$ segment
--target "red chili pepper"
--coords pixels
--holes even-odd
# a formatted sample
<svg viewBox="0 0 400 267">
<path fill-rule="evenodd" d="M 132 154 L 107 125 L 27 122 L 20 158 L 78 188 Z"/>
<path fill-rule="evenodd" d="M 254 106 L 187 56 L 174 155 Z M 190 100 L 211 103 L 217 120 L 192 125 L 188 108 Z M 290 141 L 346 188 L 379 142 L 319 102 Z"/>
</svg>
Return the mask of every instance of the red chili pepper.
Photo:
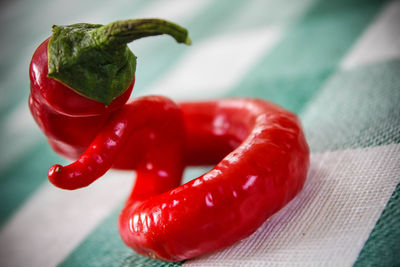
<svg viewBox="0 0 400 267">
<path fill-rule="evenodd" d="M 34 118 L 39 126 L 48 138 L 49 143 L 55 151 L 68 158 L 75 159 L 82 154 L 100 130 L 112 112 L 120 108 L 129 99 L 135 79 L 134 74 L 136 63 L 135 57 L 126 45 L 127 42 L 143 37 L 162 34 L 169 34 L 179 42 L 191 44 L 186 30 L 177 25 L 167 21 L 156 19 L 140 19 L 136 20 L 117 21 L 104 26 L 88 24 L 76 24 L 68 26 L 53 26 L 53 35 L 39 46 L 33 55 L 30 66 L 31 93 L 29 99 L 29 105 Z M 108 73 L 113 64 L 119 73 L 125 74 L 122 80 L 115 80 L 109 81 L 105 75 L 115 79 L 123 75 L 114 75 Z M 109 92 L 111 85 L 118 85 L 121 87 Z M 104 95 L 111 95 L 114 100 L 100 98 Z M 68 83 L 82 87 L 79 92 Z M 94 68 L 97 72 L 103 70 L 102 75 L 91 72 Z M 53 74 L 56 78 L 48 77 L 51 69 Z M 104 84 L 109 85 L 104 90 L 100 90 Z M 90 69 L 85 73 L 85 68 Z M 86 40 L 83 36 L 89 36 Z M 117 65 L 123 62 L 123 66 Z M 101 38 L 106 40 L 101 42 Z"/>
<path fill-rule="evenodd" d="M 47 41 L 36 50 L 31 65 L 31 111 L 56 151 L 68 157 L 79 159 L 67 166 L 54 165 L 49 171 L 49 179 L 56 186 L 67 189 L 75 189 L 86 186 L 100 177 L 110 168 L 135 169 L 137 173 L 135 185 L 119 217 L 119 231 L 124 242 L 140 254 L 167 261 L 181 261 L 226 247 L 250 235 L 269 217 L 289 202 L 303 188 L 309 165 L 309 151 L 299 121 L 295 115 L 268 101 L 253 99 L 231 99 L 203 102 L 189 102 L 177 104 L 166 98 L 157 96 L 137 98 L 124 105 L 133 86 L 133 81 L 128 90 L 115 98 L 107 107 L 77 94 L 57 81 L 47 77 Z M 180 186 L 183 169 L 189 165 L 200 165 L 217 164 L 211 171 L 185 184 Z M 94 106 L 86 111 L 78 101 L 69 106 L 61 101 L 53 103 L 53 99 L 62 99 L 54 88 L 63 88 L 60 92 L 80 101 L 87 101 Z"/>
<path fill-rule="evenodd" d="M 48 71 L 48 56 L 47 49 L 49 40 L 47 39 L 38 47 L 33 56 L 31 62 L 29 72 L 31 83 L 31 93 L 29 97 L 29 106 L 32 114 L 36 122 L 48 138 L 49 143 L 55 151 L 67 158 L 75 159 L 84 152 L 90 143 L 95 137 L 112 112 L 123 106 L 129 98 L 133 88 L 134 78 L 126 91 L 118 97 L 108 106 L 101 103 L 78 94 L 65 85 L 53 79 L 47 77 Z"/>
<path fill-rule="evenodd" d="M 119 227 L 121 235 L 126 244 L 144 255 L 169 261 L 179 261 L 217 250 L 233 244 L 251 234 L 269 217 L 290 201 L 301 189 L 305 181 L 309 163 L 308 149 L 297 118 L 292 114 L 266 101 L 245 99 L 232 99 L 201 103 L 184 103 L 180 105 L 185 118 L 187 139 L 185 157 L 195 160 L 196 164 L 211 163 L 207 156 L 213 158 L 213 154 L 221 156 L 219 141 L 223 143 L 223 148 L 234 147 L 240 142 L 239 146 L 226 156 L 210 171 L 200 177 L 167 192 L 144 199 L 136 199 L 134 190 L 120 216 Z"/>
</svg>

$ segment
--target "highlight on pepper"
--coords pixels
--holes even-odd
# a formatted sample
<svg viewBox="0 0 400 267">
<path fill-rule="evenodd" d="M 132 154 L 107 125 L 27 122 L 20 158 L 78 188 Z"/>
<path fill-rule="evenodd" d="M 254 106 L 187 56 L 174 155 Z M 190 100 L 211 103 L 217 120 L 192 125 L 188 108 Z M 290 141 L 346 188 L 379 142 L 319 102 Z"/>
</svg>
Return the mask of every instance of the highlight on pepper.
<svg viewBox="0 0 400 267">
<path fill-rule="evenodd" d="M 259 226 L 296 196 L 303 187 L 309 166 L 309 151 L 300 122 L 296 115 L 271 102 L 260 99 L 243 98 L 177 103 L 163 96 L 148 96 L 129 99 L 135 83 L 136 57 L 126 44 L 140 38 L 165 34 L 174 38 L 178 43 L 191 44 L 187 30 L 177 24 L 159 19 L 134 19 L 118 21 L 105 25 L 80 23 L 66 26 L 53 26 L 53 34 L 41 44 L 33 54 L 29 71 L 31 89 L 29 99 L 29 106 L 34 119 L 46 136 L 49 144 L 55 151 L 73 162 L 66 166 L 54 165 L 48 172 L 50 182 L 62 189 L 73 190 L 88 186 L 112 168 L 136 171 L 135 183 L 119 217 L 118 229 L 124 243 L 140 254 L 161 260 L 174 262 L 188 259 L 225 248 L 252 234 Z M 212 170 L 182 185 L 182 175 L 186 166 L 215 165 Z M 223 122 L 225 127 L 221 128 L 216 121 Z"/>
</svg>

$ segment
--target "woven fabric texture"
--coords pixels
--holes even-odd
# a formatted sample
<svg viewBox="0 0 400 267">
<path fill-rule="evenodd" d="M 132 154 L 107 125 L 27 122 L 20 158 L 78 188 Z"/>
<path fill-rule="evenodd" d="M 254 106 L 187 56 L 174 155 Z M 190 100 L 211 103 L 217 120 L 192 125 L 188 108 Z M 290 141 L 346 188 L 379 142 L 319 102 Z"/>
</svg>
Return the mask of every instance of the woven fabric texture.
<svg viewBox="0 0 400 267">
<path fill-rule="evenodd" d="M 400 1 L 325 0 L 193 0 L 122 0 L 108 1 L 18 0 L 0 3 L 0 33 L 3 37 L 0 41 L 0 145 L 4 150 L 0 155 L 0 266 L 30 266 L 35 267 L 76 266 L 274 266 L 400 266 L 400 184 Z M 311 151 L 311 167 L 304 190 L 291 202 L 268 220 L 251 236 L 226 249 L 183 262 L 167 263 L 140 256 L 125 246 L 119 236 L 117 228 L 118 215 L 134 181 L 134 173 L 113 170 L 88 188 L 72 192 L 56 189 L 47 180 L 47 170 L 54 163 L 64 164 L 68 162 L 52 151 L 30 115 L 27 103 L 29 92 L 28 66 L 35 48 L 51 34 L 51 26 L 84 22 L 105 24 L 116 20 L 143 17 L 159 17 L 173 21 L 187 28 L 194 43 L 190 46 L 177 45 L 171 38 L 164 36 L 139 40 L 129 45 L 138 58 L 135 87 L 133 97 L 151 94 L 166 95 L 177 101 L 210 99 L 230 97 L 254 97 L 268 99 L 296 113 L 302 122 Z M 186 169 L 184 181 L 196 178 L 211 167 Z"/>
<path fill-rule="evenodd" d="M 283 209 L 272 217 L 249 238 L 221 252 L 186 262 L 186 266 L 263 266 L 267 263 L 273 266 L 311 265 L 316 266 L 349 266 L 353 263 L 380 214 L 386 204 L 398 181 L 395 174 L 400 171 L 400 167 L 397 163 L 400 147 L 396 145 L 390 145 L 374 148 L 351 150 L 343 150 L 312 155 L 310 173 L 305 187 L 299 196 Z M 386 195 L 386 199 L 382 199 L 382 195 Z"/>
</svg>

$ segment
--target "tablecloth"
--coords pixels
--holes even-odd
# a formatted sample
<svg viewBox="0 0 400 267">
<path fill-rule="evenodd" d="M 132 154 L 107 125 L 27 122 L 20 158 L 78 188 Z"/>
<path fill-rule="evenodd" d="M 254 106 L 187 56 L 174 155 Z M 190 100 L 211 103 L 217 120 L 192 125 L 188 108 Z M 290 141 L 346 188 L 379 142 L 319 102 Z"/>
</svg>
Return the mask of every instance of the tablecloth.
<svg viewBox="0 0 400 267">
<path fill-rule="evenodd" d="M 0 266 L 278 266 L 400 266 L 400 259 L 400 1 L 322 0 L 203 0 L 191 1 L 131 0 L 97 1 L 67 0 L 1 1 L 0 30 L 0 148 Z M 135 87 L 133 97 L 151 94 L 167 95 L 177 101 L 211 99 L 242 96 L 269 99 L 298 114 L 302 122 L 311 151 L 311 166 L 304 189 L 294 200 L 264 223 L 253 235 L 224 250 L 180 263 L 165 263 L 139 256 L 122 244 L 117 229 L 117 216 L 134 180 L 134 172 L 112 171 L 86 189 L 69 192 L 54 188 L 47 180 L 47 171 L 51 164 L 68 162 L 52 151 L 30 115 L 27 105 L 29 90 L 28 67 L 33 51 L 51 32 L 51 26 L 85 22 L 106 24 L 116 19 L 155 17 L 171 20 L 187 28 L 193 41 L 191 46 L 178 45 L 168 36 L 153 37 L 137 41 L 129 45 L 138 58 Z M 199 176 L 210 167 L 188 169 L 185 173 L 185 181 Z"/>
</svg>

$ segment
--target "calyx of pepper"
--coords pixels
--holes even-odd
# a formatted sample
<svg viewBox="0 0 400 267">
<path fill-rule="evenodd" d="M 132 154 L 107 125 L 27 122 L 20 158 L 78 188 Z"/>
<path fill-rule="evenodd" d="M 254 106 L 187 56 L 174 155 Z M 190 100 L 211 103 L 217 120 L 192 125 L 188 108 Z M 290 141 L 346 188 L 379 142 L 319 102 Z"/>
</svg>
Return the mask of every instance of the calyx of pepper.
<svg viewBox="0 0 400 267">
<path fill-rule="evenodd" d="M 136 57 L 128 47 L 127 43 L 143 37 L 167 34 L 173 37 L 178 43 L 191 44 L 187 30 L 171 22 L 159 19 L 133 19 L 114 22 L 106 25 L 81 23 L 64 26 L 53 26 L 53 33 L 49 41 L 48 50 L 48 77 L 53 78 L 66 85 L 79 94 L 108 105 L 127 89 L 133 78 L 136 68 Z"/>
</svg>

